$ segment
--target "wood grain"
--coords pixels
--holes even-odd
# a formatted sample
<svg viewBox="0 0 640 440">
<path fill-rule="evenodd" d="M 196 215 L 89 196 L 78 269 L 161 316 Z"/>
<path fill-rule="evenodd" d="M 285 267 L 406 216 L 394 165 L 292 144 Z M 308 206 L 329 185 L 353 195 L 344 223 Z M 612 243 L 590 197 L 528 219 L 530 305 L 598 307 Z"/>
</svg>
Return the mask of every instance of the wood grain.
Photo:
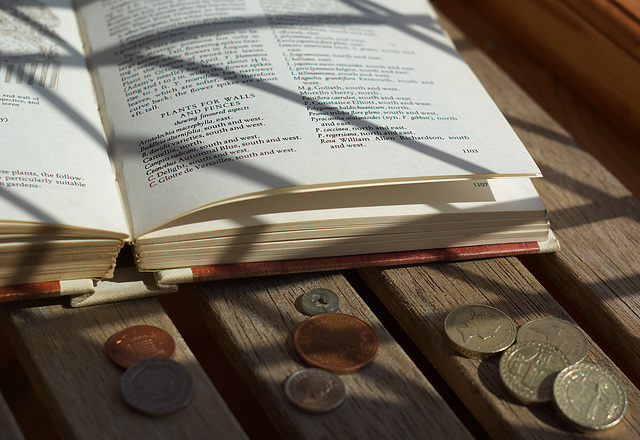
<svg viewBox="0 0 640 440">
<path fill-rule="evenodd" d="M 24 440 L 24 437 L 18 426 L 18 425 L 7 403 L 2 395 L 0 395 L 0 426 L 3 428 L 0 428 L 0 440 Z"/>
<path fill-rule="evenodd" d="M 187 287 L 187 291 L 218 341 L 227 352 L 232 362 L 256 395 L 274 424 L 284 438 L 326 439 L 333 438 L 368 439 L 374 438 L 397 439 L 423 438 L 426 432 L 433 439 L 457 438 L 470 438 L 469 434 L 440 396 L 342 276 L 333 273 L 296 275 L 194 284 Z M 305 414 L 295 409 L 283 395 L 282 384 L 290 374 L 306 367 L 295 353 L 292 337 L 296 327 L 307 318 L 296 306 L 296 302 L 305 291 L 316 287 L 323 287 L 334 291 L 340 299 L 339 312 L 357 316 L 373 326 L 380 340 L 380 348 L 374 362 L 355 374 L 340 376 L 347 390 L 346 401 L 337 409 L 321 416 Z"/>
<path fill-rule="evenodd" d="M 575 14 L 584 18 L 592 27 L 594 32 L 598 32 L 635 58 L 640 61 L 640 5 L 632 0 L 613 1 L 609 0 L 562 0 Z"/>
<path fill-rule="evenodd" d="M 384 270 L 372 269 L 358 270 L 383 303 L 487 431 L 493 438 L 528 439 L 590 438 L 591 434 L 578 433 L 563 423 L 551 406 L 525 406 L 512 399 L 501 383 L 498 372 L 499 356 L 482 361 L 463 357 L 452 350 L 446 340 L 443 323 L 447 314 L 459 306 L 470 304 L 484 304 L 498 308 L 511 317 L 518 326 L 538 317 L 548 316 L 569 320 L 572 319 L 514 257 L 490 260 L 428 265 Z M 585 361 L 595 363 L 610 369 L 622 380 L 630 401 L 627 415 L 618 427 L 598 434 L 601 438 L 634 438 L 640 435 L 640 419 L 637 414 L 640 392 L 591 341 L 590 353 Z"/>
<path fill-rule="evenodd" d="M 636 104 L 640 98 L 640 83 L 637 79 L 640 66 L 640 60 L 635 54 L 637 47 L 630 51 L 639 32 L 636 28 L 632 36 L 619 36 L 628 42 L 622 47 L 610 36 L 602 32 L 588 17 L 588 8 L 582 5 L 594 5 L 592 0 L 582 2 L 547 0 L 522 0 L 517 2 L 506 0 L 454 0 L 455 8 L 464 12 L 464 7 L 476 10 L 481 17 L 486 17 L 505 34 L 525 50 L 528 55 L 543 65 L 551 72 L 560 78 L 621 130 L 631 137 L 636 142 L 640 141 L 640 128 L 637 123 L 640 118 L 640 107 Z M 447 2 L 435 0 L 434 4 L 442 6 L 445 11 L 455 9 Z"/>
<path fill-rule="evenodd" d="M 149 299 L 81 309 L 71 309 L 58 304 L 45 304 L 39 305 L 20 303 L 3 305 L 0 310 L 4 329 L 11 340 L 22 364 L 48 404 L 57 424 L 62 438 L 77 439 L 151 438 L 162 439 L 193 438 L 196 433 L 203 438 L 218 436 L 222 438 L 247 438 L 173 325 L 155 299 Z M 105 343 L 112 334 L 129 326 L 139 324 L 155 325 L 167 331 L 177 340 L 175 360 L 185 366 L 193 376 L 196 388 L 193 399 L 185 409 L 166 416 L 155 418 L 140 413 L 127 406 L 120 392 L 120 380 L 123 370 L 111 362 L 105 351 Z"/>
</svg>

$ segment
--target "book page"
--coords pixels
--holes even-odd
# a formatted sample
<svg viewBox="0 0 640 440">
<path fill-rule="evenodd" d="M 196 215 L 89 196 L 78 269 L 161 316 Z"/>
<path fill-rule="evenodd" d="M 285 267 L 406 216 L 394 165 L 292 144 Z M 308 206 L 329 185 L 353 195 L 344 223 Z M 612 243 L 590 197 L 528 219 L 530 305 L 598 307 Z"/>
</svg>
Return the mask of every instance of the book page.
<svg viewBox="0 0 640 440">
<path fill-rule="evenodd" d="M 82 1 L 80 9 L 98 71 L 108 130 L 133 218 L 136 237 L 176 217 L 204 205 L 282 187 L 356 185 L 386 181 L 425 181 L 448 178 L 539 175 L 539 170 L 469 68 L 460 59 L 427 2 L 410 0 L 343 1 L 325 0 L 293 1 L 253 0 L 222 0 L 214 2 L 158 0 Z"/>
<path fill-rule="evenodd" d="M 245 235 L 256 235 L 251 239 L 264 240 L 278 232 L 293 232 L 308 231 L 319 236 L 330 235 L 327 230 L 351 229 L 365 225 L 383 225 L 386 229 L 391 225 L 403 231 L 414 228 L 416 232 L 428 230 L 426 224 L 437 223 L 436 230 L 452 229 L 462 222 L 469 224 L 512 226 L 520 221 L 548 224 L 545 208 L 530 179 L 510 179 L 445 181 L 403 185 L 403 190 L 398 192 L 390 185 L 380 187 L 375 201 L 367 200 L 369 195 L 365 188 L 353 188 L 337 190 L 337 194 L 324 192 L 296 194 L 282 194 L 269 198 L 268 203 L 261 199 L 247 200 L 214 207 L 177 220 L 137 240 L 138 246 L 167 242 L 197 240 L 214 237 L 237 242 Z M 298 212 L 292 212 L 291 206 L 296 206 Z"/>
<path fill-rule="evenodd" d="M 109 158 L 89 74 L 87 70 L 75 14 L 69 1 L 61 0 L 48 1 L 20 0 L 4 4 L 0 12 L 2 43 L 0 47 L 0 136 L 2 140 L 0 168 L 0 229 L 4 221 L 9 223 L 14 230 L 17 222 L 40 224 L 48 234 L 55 233 L 55 228 L 68 226 L 103 230 L 124 239 L 128 233 L 114 173 Z"/>
</svg>

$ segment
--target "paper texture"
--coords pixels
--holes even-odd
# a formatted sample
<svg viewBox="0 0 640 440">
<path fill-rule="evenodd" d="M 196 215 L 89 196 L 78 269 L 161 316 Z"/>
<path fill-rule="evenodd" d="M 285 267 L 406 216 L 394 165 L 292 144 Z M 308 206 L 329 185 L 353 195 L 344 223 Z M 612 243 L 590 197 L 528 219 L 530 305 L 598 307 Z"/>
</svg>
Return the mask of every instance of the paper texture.
<svg viewBox="0 0 640 440">
<path fill-rule="evenodd" d="M 112 233 L 107 235 L 125 237 L 128 232 L 95 101 L 92 84 L 86 66 L 82 43 L 79 38 L 76 16 L 68 1 L 53 1 L 38 8 L 20 2 L 0 11 L 3 30 L 0 51 L 0 131 L 1 135 L 0 188 L 0 209 L 3 221 L 27 222 L 103 230 Z"/>
<path fill-rule="evenodd" d="M 166 0 L 151 14 L 138 2 L 82 1 L 80 10 L 102 86 L 99 94 L 105 113 L 105 122 L 116 152 L 115 158 L 132 215 L 136 237 L 201 206 L 276 188 L 334 184 L 353 185 L 399 179 L 404 181 L 501 175 L 539 176 L 539 170 L 469 68 L 456 53 L 426 2 L 405 1 L 363 2 L 315 1 L 278 3 L 247 0 L 243 2 L 215 2 L 206 6 L 194 0 L 185 0 L 175 5 Z"/>
</svg>

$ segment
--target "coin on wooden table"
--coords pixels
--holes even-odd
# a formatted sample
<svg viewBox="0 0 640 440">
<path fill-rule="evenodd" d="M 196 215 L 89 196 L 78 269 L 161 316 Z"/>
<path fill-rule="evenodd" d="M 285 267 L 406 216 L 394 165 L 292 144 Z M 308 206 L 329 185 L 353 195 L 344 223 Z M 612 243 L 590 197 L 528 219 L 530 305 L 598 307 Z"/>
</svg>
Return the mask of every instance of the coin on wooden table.
<svg viewBox="0 0 640 440">
<path fill-rule="evenodd" d="M 308 318 L 299 325 L 294 334 L 294 345 L 297 352 L 307 364 L 341 374 L 353 373 L 361 369 L 373 360 L 378 350 L 378 338 L 373 328 L 361 319 L 350 315 L 338 313 L 324 313 Z"/>
<path fill-rule="evenodd" d="M 503 312 L 495 308 L 484 305 L 464 305 L 450 312 L 445 318 L 444 327 L 449 342 L 455 350 L 468 357 L 482 359 L 503 351 L 514 342 L 516 334 L 516 327 L 512 319 Z"/>
<path fill-rule="evenodd" d="M 337 312 L 339 305 L 339 300 L 336 294 L 332 290 L 321 288 L 314 288 L 304 293 L 301 299 L 301 305 L 304 312 L 308 315 L 312 316 L 323 313 Z"/>
<path fill-rule="evenodd" d="M 166 331 L 156 327 L 148 325 L 137 325 L 126 328 L 112 335 L 107 342 L 107 349 L 109 356 L 113 362 L 122 367 L 127 368 L 140 360 L 148 358 L 172 358 L 175 351 L 175 341 Z"/>
<path fill-rule="evenodd" d="M 345 388 L 339 377 L 328 371 L 316 368 L 308 368 L 293 373 L 286 381 L 284 385 L 285 394 L 291 403 L 300 409 L 308 412 L 317 413 L 327 412 L 340 406 L 343 402 L 345 398 Z"/>
<path fill-rule="evenodd" d="M 570 366 L 561 371 L 555 380 L 553 390 L 554 405 L 559 414 L 576 428 L 582 430 L 602 430 L 613 426 L 621 421 L 626 411 L 627 403 L 626 394 L 622 385 L 616 377 L 608 371 L 597 365 L 586 363 L 578 363 Z"/>
<path fill-rule="evenodd" d="M 516 339 L 518 342 L 531 341 L 541 341 L 550 343 L 558 348 L 566 354 L 572 364 L 580 362 L 587 356 L 589 348 L 588 339 L 582 330 L 575 325 L 567 321 L 555 318 L 544 317 L 530 321 L 519 328 Z"/>
<path fill-rule="evenodd" d="M 126 402 L 135 409 L 150 415 L 159 416 L 171 413 L 183 408 L 190 402 L 194 391 L 194 384 L 191 374 L 180 364 L 172 360 L 164 358 L 148 358 L 138 362 L 126 370 L 121 377 L 121 391 Z"/>
<path fill-rule="evenodd" d="M 541 404 L 552 401 L 554 379 L 559 372 L 570 364 L 569 360 L 565 354 L 557 348 L 549 343 L 536 341 L 516 342 L 504 352 L 500 360 L 499 367 L 500 378 L 508 391 L 518 400 L 526 404 Z"/>
</svg>

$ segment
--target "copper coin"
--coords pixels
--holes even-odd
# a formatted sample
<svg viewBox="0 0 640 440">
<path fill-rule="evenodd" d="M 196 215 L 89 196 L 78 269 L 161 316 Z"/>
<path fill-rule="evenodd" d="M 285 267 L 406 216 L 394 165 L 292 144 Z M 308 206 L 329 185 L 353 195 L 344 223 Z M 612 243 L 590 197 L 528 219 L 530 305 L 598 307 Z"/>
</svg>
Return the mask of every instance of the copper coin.
<svg viewBox="0 0 640 440">
<path fill-rule="evenodd" d="M 294 334 L 294 345 L 298 354 L 307 364 L 328 370 L 338 374 L 346 374 L 355 372 L 361 369 L 373 360 L 378 350 L 378 338 L 372 327 L 360 319 L 353 316 L 339 313 L 324 313 L 309 318 L 300 324 Z"/>
<path fill-rule="evenodd" d="M 111 336 L 108 341 L 107 346 L 108 353 L 113 362 L 124 368 L 128 368 L 140 360 L 150 358 L 172 358 L 175 351 L 175 343 L 172 337 L 165 331 L 159 328 L 148 325 L 135 325 L 127 328 Z"/>
</svg>

